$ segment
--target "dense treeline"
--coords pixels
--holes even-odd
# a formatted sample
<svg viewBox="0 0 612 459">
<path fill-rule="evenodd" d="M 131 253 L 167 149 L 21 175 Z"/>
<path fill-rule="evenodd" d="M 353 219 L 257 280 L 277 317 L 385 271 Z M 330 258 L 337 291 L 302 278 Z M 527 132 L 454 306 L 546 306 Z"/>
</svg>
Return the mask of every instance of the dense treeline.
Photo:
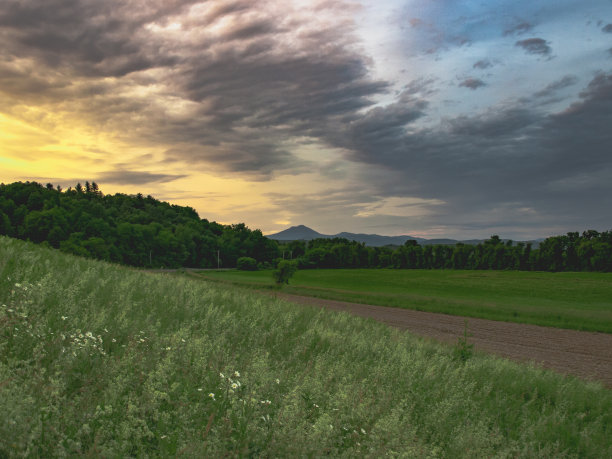
<svg viewBox="0 0 612 459">
<path fill-rule="evenodd" d="M 296 241 L 283 245 L 281 249 L 286 257 L 296 258 L 301 269 L 316 268 L 388 268 L 421 269 L 541 270 L 552 271 L 612 271 L 612 231 L 601 232 L 591 230 L 581 233 L 569 233 L 565 236 L 550 237 L 540 243 L 539 248 L 533 249 L 530 243 L 503 241 L 497 236 L 492 236 L 489 240 L 477 245 L 457 244 L 453 246 L 445 245 L 419 245 L 413 240 L 407 241 L 403 246 L 393 249 L 389 247 L 367 247 L 360 243 L 339 238 L 329 239 L 316 239 L 310 242 Z"/>
<path fill-rule="evenodd" d="M 159 201 L 150 196 L 117 194 L 105 196 L 95 183 L 76 186 L 65 191 L 50 184 L 46 186 L 33 182 L 7 184 L 0 184 L 0 234 L 49 245 L 69 253 L 141 267 L 218 267 L 234 267 L 238 265 L 244 269 L 276 265 L 279 258 L 296 259 L 300 269 L 319 268 L 359 268 L 533 270 L 562 271 L 612 271 L 612 231 L 602 232 L 591 230 L 546 238 L 536 249 L 529 244 L 503 241 L 496 235 L 481 244 L 431 245 L 420 246 L 412 239 L 400 247 L 367 247 L 362 243 L 339 238 L 294 241 L 280 244 L 263 236 L 260 230 L 252 231 L 243 224 L 223 225 L 200 218 L 194 209 Z"/>
<path fill-rule="evenodd" d="M 260 230 L 252 231 L 243 224 L 223 225 L 200 218 L 194 209 L 159 201 L 150 196 L 118 194 L 105 196 L 95 183 L 76 186 L 65 191 L 48 183 L 46 187 L 34 182 L 0 184 L 0 234 L 49 245 L 69 253 L 140 267 L 217 267 L 218 257 L 221 267 L 236 266 L 237 258 L 250 256 L 262 263 L 271 262 L 279 256 L 277 243 L 263 236 Z"/>
</svg>

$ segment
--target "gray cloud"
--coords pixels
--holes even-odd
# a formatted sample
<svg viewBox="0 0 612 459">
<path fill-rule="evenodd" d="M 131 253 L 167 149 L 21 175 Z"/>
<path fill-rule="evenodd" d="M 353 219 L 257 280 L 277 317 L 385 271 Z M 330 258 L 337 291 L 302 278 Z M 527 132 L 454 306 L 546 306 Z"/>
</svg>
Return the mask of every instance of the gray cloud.
<svg viewBox="0 0 612 459">
<path fill-rule="evenodd" d="M 504 36 L 515 35 L 520 35 L 528 32 L 533 29 L 533 24 L 523 21 L 515 24 L 505 29 L 503 33 Z"/>
<path fill-rule="evenodd" d="M 561 223 L 567 228 L 581 228 L 587 220 L 591 226 L 604 227 L 610 223 L 600 211 L 603 200 L 612 204 L 612 187 L 602 171 L 612 171 L 612 158 L 608 153 L 612 139 L 609 128 L 612 124 L 612 74 L 599 74 L 581 94 L 580 100 L 557 115 L 546 115 L 530 97 L 514 105 L 493 107 L 477 115 L 449 118 L 440 127 L 418 128 L 409 124 L 402 129 L 392 129 L 384 132 L 384 139 L 363 137 L 359 141 L 359 149 L 351 145 L 354 159 L 389 168 L 387 177 L 370 180 L 377 196 L 415 196 L 445 200 L 448 205 L 437 209 L 427 219 L 429 226 L 465 217 L 465 222 L 489 222 L 494 220 L 508 223 L 500 209 L 515 218 L 525 212 L 523 223 L 558 228 Z M 572 82 L 571 77 L 550 84 L 549 89 L 564 87 Z M 392 114 L 388 124 L 379 119 L 379 125 L 396 126 Z M 595 191 L 600 198 L 593 201 Z M 379 114 L 382 118 L 386 113 L 382 110 Z"/>
<path fill-rule="evenodd" d="M 486 111 L 479 115 L 469 116 L 462 115 L 447 121 L 451 133 L 466 136 L 489 138 L 500 140 L 500 138 L 510 136 L 514 137 L 520 131 L 526 128 L 534 123 L 536 117 L 530 110 L 520 107 L 507 107 L 501 110 L 497 107 Z"/>
<path fill-rule="evenodd" d="M 434 55 L 453 48 L 468 46 L 472 43 L 472 40 L 466 32 L 457 28 L 442 27 L 437 21 L 425 21 L 420 18 L 414 17 L 410 17 L 402 23 L 401 28 L 413 32 L 410 39 L 410 52 L 420 53 L 430 55 Z M 432 6 L 429 2 L 420 0 L 418 5 L 411 5 L 410 9 L 422 10 L 425 15 Z M 413 11 L 407 11 L 408 15 Z"/>
<path fill-rule="evenodd" d="M 142 185 L 154 183 L 162 183 L 169 182 L 186 177 L 186 175 L 179 175 L 159 174 L 140 171 L 116 170 L 101 173 L 97 175 L 96 181 L 100 184 L 108 183 L 126 185 Z"/>
<path fill-rule="evenodd" d="M 12 51 L 18 55 L 33 57 L 49 67 L 67 72 L 92 76 L 122 76 L 131 72 L 162 65 L 176 64 L 176 57 L 158 52 L 160 43 L 142 30 L 143 25 L 168 15 L 177 14 L 194 1 L 147 2 L 141 5 L 134 1 L 118 2 L 91 2 L 80 0 L 49 0 L 42 4 L 34 0 L 14 1 L 9 0 L 0 14 L 0 27 L 10 32 Z"/>
<path fill-rule="evenodd" d="M 489 59 L 482 59 L 473 64 L 473 68 L 481 69 L 482 70 L 492 67 L 493 65 Z"/>
<path fill-rule="evenodd" d="M 606 33 L 612 33 L 612 23 L 610 24 L 608 24 L 602 28 L 602 31 Z"/>
<path fill-rule="evenodd" d="M 574 85 L 578 82 L 578 78 L 573 75 L 567 75 L 559 80 L 553 82 L 548 85 L 543 89 L 534 93 L 533 96 L 540 98 L 549 98 L 555 96 L 557 92 L 561 90 Z"/>
<path fill-rule="evenodd" d="M 486 86 L 486 83 L 480 79 L 476 78 L 468 78 L 464 80 L 458 85 L 461 87 L 465 87 L 470 89 L 473 90 Z"/>
<path fill-rule="evenodd" d="M 156 1 L 152 2 L 120 1 L 50 0 L 41 7 L 34 0 L 12 1 L 0 14 L 0 31 L 6 38 L 4 54 L 0 53 L 0 89 L 4 99 L 0 103 L 7 111 L 23 101 L 48 104 L 49 110 L 77 113 L 92 124 L 121 132 L 140 144 L 169 145 L 167 158 L 244 173 L 263 179 L 277 172 L 292 173 L 303 167 L 282 144 L 292 136 L 308 136 L 330 123 L 358 119 L 360 111 L 373 104 L 373 98 L 388 91 L 390 84 L 369 78 L 369 60 L 354 49 L 353 23 L 341 20 L 332 28 L 316 21 L 301 10 L 276 11 L 262 2 L 254 3 L 245 1 L 210 4 L 199 14 L 184 14 L 189 8 L 201 3 L 195 0 Z M 342 17 L 344 4 L 318 5 L 317 13 L 331 9 L 338 19 Z M 159 88 L 149 97 L 133 97 L 147 88 Z M 31 69 L 16 64 L 18 57 L 32 60 Z M 181 32 L 173 36 L 172 25 L 180 22 Z M 173 104 L 190 107 L 183 112 L 173 109 Z M 210 29 L 222 20 L 223 27 Z"/>
<path fill-rule="evenodd" d="M 552 53 L 552 48 L 548 44 L 546 40 L 539 38 L 529 38 L 531 39 L 519 40 L 514 45 L 522 48 L 529 54 L 537 54 L 547 56 Z"/>
</svg>

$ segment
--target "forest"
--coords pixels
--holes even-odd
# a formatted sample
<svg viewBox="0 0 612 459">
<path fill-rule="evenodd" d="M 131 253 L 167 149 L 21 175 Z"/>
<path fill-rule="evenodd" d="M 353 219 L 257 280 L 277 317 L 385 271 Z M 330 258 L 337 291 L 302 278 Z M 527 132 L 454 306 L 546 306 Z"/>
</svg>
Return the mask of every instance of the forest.
<svg viewBox="0 0 612 459">
<path fill-rule="evenodd" d="M 95 182 L 62 191 L 60 186 L 54 188 L 52 184 L 43 185 L 33 182 L 0 184 L 0 234 L 48 245 L 68 253 L 139 267 L 164 268 L 194 267 L 199 268 L 235 267 L 238 257 L 251 257 L 262 263 L 271 263 L 277 256 L 277 243 L 263 236 L 260 230 L 251 230 L 243 224 L 223 225 L 200 218 L 193 208 L 174 205 L 157 200 L 150 196 L 118 194 L 105 196 Z"/>
<path fill-rule="evenodd" d="M 472 245 L 459 243 L 455 245 L 419 245 L 415 240 L 408 240 L 402 247 L 367 247 L 362 244 L 344 239 L 316 239 L 308 242 L 294 241 L 281 246 L 285 253 L 296 259 L 300 269 L 317 268 L 389 268 L 412 269 L 520 270 L 543 271 L 612 271 L 612 231 L 600 232 L 589 230 L 582 233 L 572 232 L 566 235 L 549 237 L 540 243 L 538 248 L 534 249 L 530 243 L 503 241 L 496 235 L 480 244 Z"/>
<path fill-rule="evenodd" d="M 612 271 L 612 231 L 601 232 L 590 230 L 549 237 L 534 248 L 529 243 L 502 241 L 496 234 L 481 244 L 431 245 L 421 246 L 411 239 L 402 246 L 372 247 L 342 238 L 320 239 L 282 243 L 266 238 L 260 230 L 251 230 L 243 223 L 224 225 L 201 218 L 193 208 L 169 204 L 149 196 L 120 194 L 104 195 L 95 182 L 63 190 L 50 184 L 44 185 L 34 182 L 17 182 L 10 184 L 0 184 L 0 234 L 47 245 L 69 253 L 134 266 L 152 268 L 176 268 L 183 267 L 206 268 L 229 267 L 268 268 L 276 265 L 280 259 L 294 259 L 300 269 L 333 268 L 459 269 L 569 271 Z"/>
</svg>

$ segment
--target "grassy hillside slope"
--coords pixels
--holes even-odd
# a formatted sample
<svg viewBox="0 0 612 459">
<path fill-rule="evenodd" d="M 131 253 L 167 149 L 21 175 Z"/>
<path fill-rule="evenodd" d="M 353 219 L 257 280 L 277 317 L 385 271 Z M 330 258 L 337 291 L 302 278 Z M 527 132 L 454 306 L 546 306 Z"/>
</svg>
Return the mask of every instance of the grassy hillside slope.
<svg viewBox="0 0 612 459">
<path fill-rule="evenodd" d="M 465 361 L 457 358 L 452 348 L 436 345 L 370 321 L 317 309 L 304 308 L 198 281 L 138 271 L 75 257 L 3 237 L 0 246 L 0 456 L 52 457 L 69 455 L 187 457 L 265 455 L 270 456 L 323 455 L 342 456 L 400 454 L 415 456 L 612 457 L 612 393 L 598 385 L 477 354 Z"/>
<path fill-rule="evenodd" d="M 289 286 L 285 288 L 286 292 L 337 300 L 396 307 L 457 315 L 564 328 L 612 333 L 612 273 L 499 271 L 359 269 L 331 269 L 327 270 L 301 270 L 292 278 Z M 252 287 L 273 287 L 273 280 L 269 271 L 248 272 L 242 271 L 207 271 L 200 274 L 211 280 L 221 280 Z"/>
</svg>

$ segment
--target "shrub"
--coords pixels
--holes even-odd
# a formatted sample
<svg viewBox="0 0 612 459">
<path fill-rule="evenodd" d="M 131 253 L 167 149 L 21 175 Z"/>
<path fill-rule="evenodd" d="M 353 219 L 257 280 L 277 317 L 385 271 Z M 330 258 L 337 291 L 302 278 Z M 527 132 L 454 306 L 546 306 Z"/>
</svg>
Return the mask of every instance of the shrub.
<svg viewBox="0 0 612 459">
<path fill-rule="evenodd" d="M 240 257 L 237 261 L 237 269 L 241 270 L 252 271 L 256 271 L 258 267 L 257 266 L 257 262 L 254 258 L 248 257 Z"/>
<path fill-rule="evenodd" d="M 297 270 L 297 262 L 293 261 L 284 260 L 279 262 L 277 269 L 272 272 L 276 284 L 280 285 L 285 284 L 289 284 L 289 280 Z"/>
</svg>

